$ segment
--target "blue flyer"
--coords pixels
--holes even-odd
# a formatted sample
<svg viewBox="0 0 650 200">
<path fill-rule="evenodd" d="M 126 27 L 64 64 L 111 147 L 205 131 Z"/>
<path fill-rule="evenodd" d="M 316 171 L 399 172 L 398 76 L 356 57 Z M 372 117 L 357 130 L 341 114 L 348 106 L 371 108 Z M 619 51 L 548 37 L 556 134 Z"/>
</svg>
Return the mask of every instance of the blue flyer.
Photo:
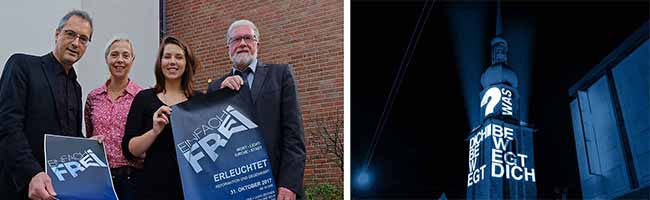
<svg viewBox="0 0 650 200">
<path fill-rule="evenodd" d="M 214 93 L 194 96 L 190 100 L 172 107 L 171 122 L 184 195 L 185 199 L 249 199 L 260 200 L 276 198 L 276 188 L 269 159 L 262 137 L 262 130 L 255 121 L 250 112 L 254 106 L 237 92 L 221 90 Z"/>
<path fill-rule="evenodd" d="M 103 145 L 96 140 L 92 139 L 54 135 L 45 134 L 44 138 L 45 160 L 45 170 L 51 179 L 54 189 L 57 194 L 56 198 L 62 200 L 114 200 L 118 200 L 113 185 L 105 151 Z"/>
</svg>

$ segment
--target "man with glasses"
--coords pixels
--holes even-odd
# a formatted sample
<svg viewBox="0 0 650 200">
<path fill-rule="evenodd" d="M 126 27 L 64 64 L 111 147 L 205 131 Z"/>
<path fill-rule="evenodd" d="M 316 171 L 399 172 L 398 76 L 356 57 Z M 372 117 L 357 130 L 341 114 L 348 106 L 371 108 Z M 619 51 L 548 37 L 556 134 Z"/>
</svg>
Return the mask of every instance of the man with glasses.
<svg viewBox="0 0 650 200">
<path fill-rule="evenodd" d="M 35 56 L 23 54 L 13 54 L 6 63 L 0 81 L 0 193 L 3 199 L 54 199 L 56 194 L 52 186 L 51 181 L 44 169 L 44 155 L 43 146 L 44 134 L 52 134 L 81 137 L 81 88 L 77 80 L 77 76 L 73 66 L 84 54 L 92 36 L 93 28 L 91 17 L 84 11 L 74 10 L 67 13 L 60 21 L 54 33 L 55 47 L 53 51 L 43 56 Z"/>
<path fill-rule="evenodd" d="M 209 85 L 208 92 L 216 91 L 220 89 L 227 88 L 238 91 L 242 87 L 248 87 L 255 110 L 258 122 L 263 131 L 263 137 L 269 157 L 274 178 L 278 187 L 278 200 L 291 200 L 304 198 L 303 191 L 303 180 L 306 154 L 305 156 L 304 133 L 302 123 L 302 117 L 299 107 L 295 83 L 290 65 L 284 64 L 264 64 L 257 59 L 260 36 L 257 27 L 251 22 L 247 20 L 238 20 L 231 24 L 226 35 L 227 46 L 230 59 L 233 64 L 231 73 L 215 81 Z"/>
</svg>

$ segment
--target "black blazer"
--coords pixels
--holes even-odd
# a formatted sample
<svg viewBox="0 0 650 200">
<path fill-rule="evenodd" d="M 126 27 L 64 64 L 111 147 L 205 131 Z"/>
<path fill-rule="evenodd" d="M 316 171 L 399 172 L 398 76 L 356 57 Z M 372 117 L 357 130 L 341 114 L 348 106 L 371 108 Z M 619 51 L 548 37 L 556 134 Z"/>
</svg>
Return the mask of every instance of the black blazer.
<svg viewBox="0 0 650 200">
<path fill-rule="evenodd" d="M 303 181 L 306 154 L 304 142 L 304 132 L 302 122 L 302 117 L 299 106 L 294 78 L 293 78 L 291 66 L 286 64 L 263 64 L 258 60 L 254 77 L 251 94 L 259 124 L 263 131 L 263 137 L 268 152 L 273 173 L 275 179 L 278 187 L 285 187 L 295 192 L 298 198 L 304 198 Z M 208 92 L 213 92 L 219 89 L 221 84 L 225 78 L 234 74 L 230 73 L 208 85 Z"/>
<path fill-rule="evenodd" d="M 55 73 L 53 67 L 60 67 L 51 52 L 41 57 L 22 54 L 13 54 L 6 63 L 0 81 L 0 194 L 6 199 L 26 199 L 26 191 L 32 177 L 39 172 L 44 172 L 44 134 L 59 134 L 63 133 L 58 115 L 53 86 L 55 79 Z M 71 136 L 81 137 L 81 112 L 79 112 L 77 133 L 67 133 Z M 81 97 L 81 86 L 75 81 L 75 89 L 78 97 Z M 81 107 L 81 102 L 77 106 Z"/>
</svg>

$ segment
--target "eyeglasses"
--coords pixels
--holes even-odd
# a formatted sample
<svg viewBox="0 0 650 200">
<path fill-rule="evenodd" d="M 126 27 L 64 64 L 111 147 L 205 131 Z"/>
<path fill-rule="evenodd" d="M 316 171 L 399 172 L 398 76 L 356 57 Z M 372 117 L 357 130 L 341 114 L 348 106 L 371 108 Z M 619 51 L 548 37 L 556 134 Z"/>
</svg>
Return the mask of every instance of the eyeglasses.
<svg viewBox="0 0 650 200">
<path fill-rule="evenodd" d="M 252 35 L 241 35 L 243 36 L 238 36 L 230 39 L 229 44 L 231 45 L 236 44 L 240 44 L 242 40 L 246 43 L 248 44 L 258 40 Z"/>
<path fill-rule="evenodd" d="M 80 34 L 74 31 L 70 30 L 64 30 L 63 32 L 64 37 L 69 40 L 74 40 L 77 38 L 79 38 L 79 42 L 84 45 L 86 45 L 91 41 L 87 36 L 83 35 Z"/>
</svg>

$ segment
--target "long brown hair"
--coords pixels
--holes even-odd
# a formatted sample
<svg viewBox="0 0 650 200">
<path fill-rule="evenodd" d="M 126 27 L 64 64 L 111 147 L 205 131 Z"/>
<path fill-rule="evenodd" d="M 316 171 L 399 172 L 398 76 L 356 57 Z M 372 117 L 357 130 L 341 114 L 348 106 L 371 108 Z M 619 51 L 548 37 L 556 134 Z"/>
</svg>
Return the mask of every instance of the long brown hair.
<svg viewBox="0 0 650 200">
<path fill-rule="evenodd" d="M 182 76 L 181 82 L 181 86 L 184 91 L 186 97 L 190 97 L 194 95 L 194 90 L 193 83 L 194 73 L 198 70 L 199 64 L 190 47 L 184 42 L 178 38 L 174 36 L 165 36 L 159 46 L 157 58 L 155 66 L 155 72 L 156 84 L 154 87 L 154 93 L 165 92 L 165 78 L 162 69 L 161 62 L 163 54 L 164 49 L 166 45 L 171 44 L 178 45 L 183 51 L 185 55 L 186 63 L 185 70 Z"/>
</svg>

